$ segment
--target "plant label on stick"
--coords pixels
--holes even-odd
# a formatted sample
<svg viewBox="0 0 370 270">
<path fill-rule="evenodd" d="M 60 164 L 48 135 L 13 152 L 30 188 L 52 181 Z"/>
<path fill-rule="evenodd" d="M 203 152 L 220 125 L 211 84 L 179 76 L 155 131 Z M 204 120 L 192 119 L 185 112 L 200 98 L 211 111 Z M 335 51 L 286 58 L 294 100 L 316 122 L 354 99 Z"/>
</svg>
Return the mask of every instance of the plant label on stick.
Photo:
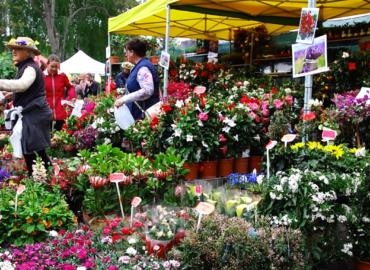
<svg viewBox="0 0 370 270">
<path fill-rule="evenodd" d="M 60 172 L 60 168 L 58 164 L 55 164 L 54 167 L 55 176 L 58 176 Z"/>
<path fill-rule="evenodd" d="M 274 141 L 269 140 L 271 141 L 266 145 L 266 149 L 269 150 L 273 149 L 276 145 L 277 143 L 278 142 L 274 140 Z"/>
<path fill-rule="evenodd" d="M 26 189 L 24 185 L 22 185 L 18 187 L 17 192 L 18 195 L 22 194 L 25 190 Z"/>
<path fill-rule="evenodd" d="M 141 203 L 142 199 L 139 197 L 134 197 L 131 202 L 132 207 L 136 207 Z"/>
<path fill-rule="evenodd" d="M 204 214 L 206 215 L 210 214 L 214 211 L 215 207 L 213 204 L 208 203 L 204 202 L 200 202 L 195 208 L 200 214 Z"/>
<path fill-rule="evenodd" d="M 113 182 L 119 182 L 124 181 L 124 174 L 122 173 L 112 173 L 114 174 L 110 174 L 110 181 Z"/>
<path fill-rule="evenodd" d="M 197 94 L 201 94 L 205 93 L 206 89 L 206 87 L 202 86 L 196 86 L 193 91 L 193 92 Z"/>
<path fill-rule="evenodd" d="M 322 138 L 326 140 L 333 140 L 335 139 L 337 134 L 336 135 L 336 131 L 328 129 L 324 129 L 322 134 Z"/>
<path fill-rule="evenodd" d="M 202 192 L 202 187 L 200 186 L 196 186 L 195 188 L 195 192 L 197 196 L 200 196 Z"/>
<path fill-rule="evenodd" d="M 290 142 L 291 142 L 296 139 L 296 135 L 294 134 L 285 134 L 287 135 L 283 135 L 283 138 L 282 136 L 281 141 L 285 143 L 285 147 L 287 147 L 287 143 Z"/>
<path fill-rule="evenodd" d="M 18 195 L 22 194 L 25 190 L 25 186 L 24 185 L 20 185 L 22 186 L 19 186 L 16 193 L 15 202 L 15 211 L 17 211 L 18 199 Z"/>
<path fill-rule="evenodd" d="M 204 202 L 200 202 L 195 208 L 199 214 L 198 221 L 197 225 L 196 232 L 198 232 L 200 225 L 201 219 L 203 214 L 207 214 L 207 215 L 213 212 L 215 208 L 215 206 L 209 203 Z"/>
</svg>

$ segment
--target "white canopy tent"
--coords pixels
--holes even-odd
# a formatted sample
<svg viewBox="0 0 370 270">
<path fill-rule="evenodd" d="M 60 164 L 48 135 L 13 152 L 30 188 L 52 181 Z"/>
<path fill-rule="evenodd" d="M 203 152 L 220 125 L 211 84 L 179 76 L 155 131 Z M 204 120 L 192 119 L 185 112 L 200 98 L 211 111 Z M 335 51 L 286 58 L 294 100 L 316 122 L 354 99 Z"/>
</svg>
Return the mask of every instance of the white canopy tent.
<svg viewBox="0 0 370 270">
<path fill-rule="evenodd" d="M 72 57 L 65 61 L 60 64 L 60 69 L 62 72 L 71 74 L 78 73 L 78 74 L 83 73 L 87 73 L 89 72 L 93 74 L 99 73 L 97 74 L 104 75 L 105 73 L 105 64 L 98 61 L 92 58 L 86 54 L 81 50 L 74 55 Z"/>
</svg>

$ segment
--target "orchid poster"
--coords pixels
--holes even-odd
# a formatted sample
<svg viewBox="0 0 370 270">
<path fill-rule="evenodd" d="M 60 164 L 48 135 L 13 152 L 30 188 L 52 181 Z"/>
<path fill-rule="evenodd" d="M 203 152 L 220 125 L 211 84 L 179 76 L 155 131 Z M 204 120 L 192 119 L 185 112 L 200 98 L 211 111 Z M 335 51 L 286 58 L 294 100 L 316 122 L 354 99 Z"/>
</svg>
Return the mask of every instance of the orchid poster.
<svg viewBox="0 0 370 270">
<path fill-rule="evenodd" d="M 324 72 L 328 70 L 327 51 L 327 36 L 325 35 L 314 39 L 312 44 L 296 44 L 292 45 L 293 67 L 293 77 L 300 77 L 314 74 Z"/>
<path fill-rule="evenodd" d="M 315 32 L 318 20 L 319 10 L 319 8 L 302 8 L 298 33 L 296 41 L 298 43 L 312 44 L 313 41 L 315 36 Z"/>
</svg>

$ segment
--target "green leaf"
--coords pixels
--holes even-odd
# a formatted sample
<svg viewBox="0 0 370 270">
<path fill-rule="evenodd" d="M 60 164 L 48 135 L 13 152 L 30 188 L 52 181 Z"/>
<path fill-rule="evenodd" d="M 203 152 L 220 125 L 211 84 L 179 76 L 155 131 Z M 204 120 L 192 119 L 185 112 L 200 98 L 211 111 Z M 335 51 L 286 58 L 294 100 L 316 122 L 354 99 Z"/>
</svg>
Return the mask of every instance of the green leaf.
<svg viewBox="0 0 370 270">
<path fill-rule="evenodd" d="M 21 246 L 23 243 L 23 239 L 19 238 L 18 238 L 14 241 L 14 245 L 17 246 Z"/>
<path fill-rule="evenodd" d="M 28 233 L 32 233 L 35 229 L 35 225 L 33 224 L 32 224 L 27 227 L 27 231 Z"/>
<path fill-rule="evenodd" d="M 297 197 L 294 197 L 292 200 L 295 206 L 296 206 Z"/>
</svg>

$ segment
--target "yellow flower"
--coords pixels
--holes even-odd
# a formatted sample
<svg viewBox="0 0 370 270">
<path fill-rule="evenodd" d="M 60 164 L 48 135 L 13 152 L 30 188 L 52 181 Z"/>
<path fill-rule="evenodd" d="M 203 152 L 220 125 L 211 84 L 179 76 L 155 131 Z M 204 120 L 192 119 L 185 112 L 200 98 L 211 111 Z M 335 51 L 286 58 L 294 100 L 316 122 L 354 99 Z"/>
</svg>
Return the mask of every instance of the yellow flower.
<svg viewBox="0 0 370 270">
<path fill-rule="evenodd" d="M 11 42 L 11 44 L 15 42 L 16 40 L 17 39 L 13 38 L 9 41 L 10 44 Z"/>
<path fill-rule="evenodd" d="M 43 208 L 42 213 L 48 213 L 49 211 L 49 209 L 47 208 Z"/>
<path fill-rule="evenodd" d="M 15 201 L 11 200 L 10 199 L 9 204 L 14 204 L 14 202 Z"/>
<path fill-rule="evenodd" d="M 329 152 L 333 155 L 338 159 L 343 156 L 344 152 L 343 148 L 343 144 L 341 144 L 337 146 L 333 145 L 325 146 L 324 149 L 325 151 Z"/>
<path fill-rule="evenodd" d="M 291 146 L 290 146 L 292 150 L 297 149 L 295 148 L 300 148 L 304 147 L 305 144 L 302 142 L 300 142 L 295 144 Z"/>
<path fill-rule="evenodd" d="M 354 148 L 347 150 L 351 153 L 355 154 L 358 149 L 357 148 Z"/>
<path fill-rule="evenodd" d="M 32 223 L 33 219 L 31 218 L 27 219 L 26 220 L 27 223 Z"/>
<path fill-rule="evenodd" d="M 19 201 L 18 204 L 19 205 L 21 206 L 25 204 L 24 203 L 23 201 Z"/>
<path fill-rule="evenodd" d="M 64 221 L 60 220 L 59 219 L 58 226 L 60 226 L 64 223 L 62 222 Z"/>
<path fill-rule="evenodd" d="M 76 225 L 78 225 L 78 219 L 73 213 L 73 218 L 75 222 Z"/>
</svg>

